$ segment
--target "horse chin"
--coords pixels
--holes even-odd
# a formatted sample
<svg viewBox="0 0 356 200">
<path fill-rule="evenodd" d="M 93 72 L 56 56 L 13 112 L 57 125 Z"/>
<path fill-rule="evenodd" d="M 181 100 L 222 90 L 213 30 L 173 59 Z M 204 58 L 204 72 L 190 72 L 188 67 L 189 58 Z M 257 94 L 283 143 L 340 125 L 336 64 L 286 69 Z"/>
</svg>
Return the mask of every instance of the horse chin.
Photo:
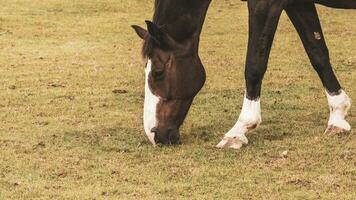
<svg viewBox="0 0 356 200">
<path fill-rule="evenodd" d="M 156 146 L 155 137 L 155 133 L 154 133 L 150 131 L 148 132 L 146 132 L 146 134 L 149 140 L 152 144 L 154 146 Z"/>
</svg>

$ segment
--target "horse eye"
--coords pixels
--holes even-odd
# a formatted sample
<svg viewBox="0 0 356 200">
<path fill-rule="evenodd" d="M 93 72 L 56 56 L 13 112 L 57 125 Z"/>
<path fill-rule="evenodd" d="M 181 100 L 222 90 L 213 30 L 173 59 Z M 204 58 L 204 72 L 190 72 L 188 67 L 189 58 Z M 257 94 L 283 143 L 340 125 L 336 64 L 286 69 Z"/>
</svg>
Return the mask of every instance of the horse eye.
<svg viewBox="0 0 356 200">
<path fill-rule="evenodd" d="M 155 81 L 163 80 L 165 75 L 165 70 L 163 69 L 159 69 L 157 70 L 152 70 L 152 77 L 153 77 Z"/>
</svg>

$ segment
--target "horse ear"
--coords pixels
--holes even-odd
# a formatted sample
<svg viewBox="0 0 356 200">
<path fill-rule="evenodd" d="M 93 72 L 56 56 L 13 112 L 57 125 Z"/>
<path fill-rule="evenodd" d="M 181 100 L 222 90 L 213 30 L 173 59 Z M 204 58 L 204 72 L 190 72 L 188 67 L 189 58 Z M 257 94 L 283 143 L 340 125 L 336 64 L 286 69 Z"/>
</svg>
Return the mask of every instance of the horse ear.
<svg viewBox="0 0 356 200">
<path fill-rule="evenodd" d="M 146 30 L 141 27 L 136 25 L 134 25 L 130 26 L 134 29 L 138 36 L 142 39 L 144 39 L 148 33 L 147 30 Z"/>
<path fill-rule="evenodd" d="M 162 29 L 164 28 L 159 28 L 157 25 L 150 21 L 145 21 L 147 25 L 147 29 L 149 34 L 161 47 L 164 46 L 174 49 L 180 45 L 167 33 L 167 32 Z"/>
<path fill-rule="evenodd" d="M 146 20 L 147 28 L 148 32 L 153 39 L 160 45 L 162 45 L 164 42 L 164 35 L 162 31 L 161 31 L 157 25 L 150 21 Z"/>
</svg>

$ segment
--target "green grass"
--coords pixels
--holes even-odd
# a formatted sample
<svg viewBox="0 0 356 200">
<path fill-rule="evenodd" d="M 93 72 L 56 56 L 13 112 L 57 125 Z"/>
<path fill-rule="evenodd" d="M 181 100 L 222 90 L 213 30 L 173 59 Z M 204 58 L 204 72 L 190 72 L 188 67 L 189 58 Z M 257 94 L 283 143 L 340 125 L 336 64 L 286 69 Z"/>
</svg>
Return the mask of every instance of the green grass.
<svg viewBox="0 0 356 200">
<path fill-rule="evenodd" d="M 243 98 L 244 86 L 243 70 L 247 37 L 247 10 L 244 2 L 230 0 L 213 2 L 209 11 L 201 40 L 201 57 L 207 71 L 207 83 L 196 99 L 182 128 L 182 144 L 174 147 L 152 148 L 144 134 L 142 124 L 142 115 L 144 80 L 143 62 L 140 55 L 141 42 L 130 28 L 131 24 L 144 25 L 143 21 L 152 15 L 152 1 L 144 0 L 50 0 L 0 0 L 0 199 L 354 199 L 356 195 L 356 142 L 355 131 L 341 136 L 327 137 L 323 135 L 328 117 L 326 98 L 320 81 L 310 65 L 297 35 L 287 17 L 283 14 L 271 55 L 269 69 L 264 80 L 262 102 L 264 123 L 249 135 L 250 144 L 238 151 L 214 149 L 216 145 L 237 119 Z M 356 75 L 356 36 L 355 11 L 337 10 L 319 7 L 320 15 L 329 47 L 334 68 L 343 86 L 352 99 L 356 99 L 355 79 Z M 347 120 L 356 128 L 356 113 L 352 110 Z M 113 94 L 114 89 L 127 90 L 124 94 Z M 280 156 L 283 151 L 288 151 L 287 157 Z"/>
</svg>

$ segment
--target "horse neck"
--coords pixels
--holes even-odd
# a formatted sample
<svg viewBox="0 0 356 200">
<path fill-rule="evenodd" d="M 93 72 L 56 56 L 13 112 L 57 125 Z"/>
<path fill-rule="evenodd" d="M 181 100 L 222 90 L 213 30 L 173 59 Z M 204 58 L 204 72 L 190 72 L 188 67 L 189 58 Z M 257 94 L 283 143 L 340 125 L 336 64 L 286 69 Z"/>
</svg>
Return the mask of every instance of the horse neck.
<svg viewBox="0 0 356 200">
<path fill-rule="evenodd" d="M 199 39 L 205 19 L 208 8 L 210 4 L 211 0 L 156 0 L 155 5 L 155 13 L 153 19 L 154 23 L 165 28 L 168 33 L 177 41 L 180 42 L 193 41 L 198 47 L 199 43 Z"/>
</svg>

